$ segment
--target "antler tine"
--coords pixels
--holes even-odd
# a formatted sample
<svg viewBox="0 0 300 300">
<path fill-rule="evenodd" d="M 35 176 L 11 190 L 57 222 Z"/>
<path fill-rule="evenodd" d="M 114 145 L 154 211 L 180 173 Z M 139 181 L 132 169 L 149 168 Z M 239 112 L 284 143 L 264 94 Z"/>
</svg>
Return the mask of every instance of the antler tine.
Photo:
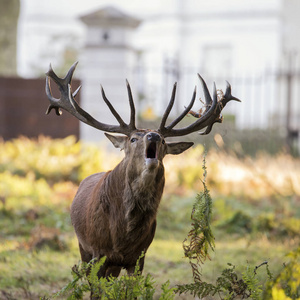
<svg viewBox="0 0 300 300">
<path fill-rule="evenodd" d="M 104 91 L 103 87 L 101 84 L 101 89 L 102 97 L 104 101 L 110 110 L 111 112 L 117 120 L 121 127 L 122 126 L 126 126 L 125 122 L 123 120 L 116 110 L 114 108 L 111 103 L 106 96 L 105 92 Z"/>
<path fill-rule="evenodd" d="M 61 91 L 63 90 L 63 86 L 69 84 L 71 84 L 72 79 L 73 75 L 78 63 L 78 61 L 72 65 L 67 74 L 63 79 L 58 77 L 53 70 L 52 65 L 50 64 L 48 72 L 46 74 L 47 76 L 52 78 L 56 83 Z"/>
<path fill-rule="evenodd" d="M 222 122 L 223 118 L 220 114 L 215 120 L 213 120 L 211 124 L 209 124 L 204 132 L 201 132 L 198 134 L 202 135 L 206 135 L 210 133 L 214 124 L 217 122 L 220 123 Z M 217 91 L 215 82 L 214 81 L 213 98 L 212 105 L 210 109 L 211 110 L 215 110 L 217 106 L 218 99 L 217 98 Z"/>
<path fill-rule="evenodd" d="M 75 91 L 73 94 L 74 99 L 80 90 L 81 88 L 81 84 Z"/>
<path fill-rule="evenodd" d="M 68 72 L 67 76 L 63 79 L 58 77 L 54 72 L 50 64 L 49 71 L 45 74 L 49 75 L 46 78 L 46 93 L 50 102 L 50 104 L 45 114 L 49 114 L 52 109 L 55 109 L 57 115 L 61 115 L 63 113 L 59 110 L 61 108 L 67 111 L 83 122 L 89 124 L 88 118 L 93 119 L 90 115 L 80 108 L 80 107 L 77 103 L 74 98 L 77 94 L 80 88 L 79 86 L 76 91 L 72 95 L 71 91 L 71 87 L 70 83 L 74 69 Z M 61 98 L 59 99 L 54 98 L 51 91 L 50 78 L 52 78 L 57 84 L 61 93 Z M 74 66 L 76 67 L 75 63 L 72 67 Z"/>
<path fill-rule="evenodd" d="M 72 95 L 71 88 L 71 82 L 73 74 L 77 65 L 77 62 L 72 65 L 67 74 L 64 78 L 60 78 L 54 73 L 51 64 L 48 71 L 46 74 L 46 94 L 50 102 L 50 104 L 46 112 L 48 115 L 52 109 L 55 109 L 57 115 L 61 115 L 60 108 L 65 110 L 74 116 L 81 121 L 97 129 L 108 132 L 121 133 L 129 136 L 134 129 L 132 125 L 127 125 L 113 107 L 106 97 L 102 87 L 102 95 L 105 102 L 108 106 L 110 110 L 117 120 L 120 125 L 111 125 L 99 122 L 95 119 L 78 105 L 78 104 L 74 99 L 80 89 L 80 85 Z M 50 82 L 50 77 L 57 84 L 61 95 L 60 99 L 54 98 L 51 91 Z M 130 101 L 133 102 L 132 98 Z M 133 118 L 131 115 L 131 119 Z"/>
<path fill-rule="evenodd" d="M 175 120 L 171 122 L 172 123 L 165 128 L 170 129 L 171 129 L 177 125 L 188 113 L 194 104 L 196 96 L 196 86 L 195 86 L 192 98 L 189 104 L 185 109 Z"/>
<path fill-rule="evenodd" d="M 229 82 L 227 81 L 226 80 L 227 85 L 226 89 L 225 94 L 222 100 L 224 99 L 226 102 L 227 103 L 231 100 L 232 100 L 236 101 L 241 102 L 241 100 L 231 95 L 231 86 Z"/>
<path fill-rule="evenodd" d="M 206 108 L 205 111 L 199 119 L 193 123 L 186 127 L 179 129 L 172 129 L 178 123 L 177 119 L 167 127 L 162 128 L 164 136 L 167 137 L 181 136 L 189 134 L 193 132 L 198 131 L 206 127 L 207 127 L 205 131 L 199 134 L 203 135 L 207 134 L 212 130 L 213 124 L 218 122 L 222 122 L 222 118 L 221 113 L 222 109 L 224 108 L 228 101 L 233 100 L 240 101 L 239 99 L 231 95 L 231 87 L 228 83 L 227 87 L 226 92 L 222 99 L 218 102 L 217 92 L 215 83 L 214 82 L 213 95 L 213 100 L 211 97 L 206 84 L 202 77 L 198 74 L 203 90 L 205 99 L 205 104 Z M 178 119 L 180 119 L 181 115 L 180 116 Z"/>
<path fill-rule="evenodd" d="M 208 123 L 216 111 L 218 101 L 217 96 L 217 92 L 215 83 L 214 81 L 213 98 L 212 102 L 208 109 L 203 115 L 202 117 L 186 128 L 190 128 L 192 130 L 191 132 L 197 131 L 207 126 L 209 126 L 216 122 L 219 118 L 219 114 L 218 113 L 217 117 L 210 122 Z M 211 99 L 210 95 L 208 91 L 207 86 L 206 88 L 210 99 Z M 207 98 L 207 95 L 205 96 L 206 102 L 208 102 L 206 96 Z"/>
<path fill-rule="evenodd" d="M 46 114 L 49 114 L 52 109 L 55 109 L 56 115 L 60 116 L 61 114 L 61 112 L 58 106 L 57 108 L 55 104 L 58 100 L 53 97 L 52 94 L 50 84 L 50 79 L 47 75 L 46 80 L 46 94 L 50 102 L 50 104 L 47 109 L 46 112 Z M 51 69 L 51 64 L 50 67 Z"/>
<path fill-rule="evenodd" d="M 75 100 L 74 99 L 80 89 L 80 85 L 77 89 L 72 96 L 73 96 L 73 98 L 68 96 L 71 92 L 71 89 L 69 88 L 70 82 L 71 84 L 73 74 L 78 62 L 75 62 L 71 67 L 64 79 L 58 77 L 53 70 L 51 64 L 49 65 L 49 69 L 47 73 L 46 74 L 46 95 L 47 95 L 50 102 L 50 104 L 48 108 L 47 109 L 46 114 L 49 114 L 52 109 L 55 109 L 55 111 L 57 115 L 61 115 L 60 107 L 66 109 L 66 108 L 62 106 L 62 104 L 59 99 L 54 98 L 51 91 L 50 80 L 51 77 L 57 85 L 60 91 L 65 97 L 69 97 L 70 99 L 69 105 L 70 103 L 73 108 L 77 104 Z M 76 104 L 73 103 L 75 102 Z"/>
<path fill-rule="evenodd" d="M 207 107 L 209 107 L 211 105 L 212 101 L 209 91 L 205 82 L 199 73 L 197 74 L 203 89 L 204 95 L 206 106 Z"/>
<path fill-rule="evenodd" d="M 167 119 L 174 104 L 176 93 L 177 84 L 176 81 L 173 87 L 172 94 L 168 105 L 162 118 L 161 123 L 158 130 L 159 131 L 162 133 L 164 132 L 164 130 Z"/>
<path fill-rule="evenodd" d="M 129 101 L 130 107 L 130 120 L 129 127 L 131 127 L 133 131 L 134 130 L 136 129 L 135 122 L 135 107 L 133 99 L 130 85 L 127 79 L 126 78 L 126 83 L 128 94 Z"/>
</svg>

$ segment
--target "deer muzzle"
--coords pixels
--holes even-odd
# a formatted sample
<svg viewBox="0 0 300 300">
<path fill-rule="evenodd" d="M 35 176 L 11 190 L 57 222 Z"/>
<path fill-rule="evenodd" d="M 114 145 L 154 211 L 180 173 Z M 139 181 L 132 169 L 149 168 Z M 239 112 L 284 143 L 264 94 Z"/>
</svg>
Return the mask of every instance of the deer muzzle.
<svg viewBox="0 0 300 300">
<path fill-rule="evenodd" d="M 148 167 L 151 166 L 153 167 L 158 165 L 158 145 L 161 141 L 161 139 L 160 135 L 154 132 L 149 132 L 145 137 L 146 148 L 145 149 L 145 156 L 146 164 Z"/>
</svg>

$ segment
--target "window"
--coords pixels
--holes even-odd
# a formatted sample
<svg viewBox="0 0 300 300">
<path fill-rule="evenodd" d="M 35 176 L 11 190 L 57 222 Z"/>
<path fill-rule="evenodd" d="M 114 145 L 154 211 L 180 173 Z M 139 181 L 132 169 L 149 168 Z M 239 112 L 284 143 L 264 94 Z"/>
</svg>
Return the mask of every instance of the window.
<svg viewBox="0 0 300 300">
<path fill-rule="evenodd" d="M 104 31 L 103 35 L 102 36 L 103 41 L 105 41 L 105 42 L 109 40 L 110 37 L 108 31 Z"/>
</svg>

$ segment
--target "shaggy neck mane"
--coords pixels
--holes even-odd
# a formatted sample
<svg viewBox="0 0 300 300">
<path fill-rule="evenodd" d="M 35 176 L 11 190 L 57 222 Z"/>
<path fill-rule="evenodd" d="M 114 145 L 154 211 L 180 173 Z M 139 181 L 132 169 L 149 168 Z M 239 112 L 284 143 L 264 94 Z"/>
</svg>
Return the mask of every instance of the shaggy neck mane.
<svg viewBox="0 0 300 300">
<path fill-rule="evenodd" d="M 146 221 L 145 218 L 151 219 L 156 216 L 157 211 L 163 191 L 165 181 L 164 174 L 164 168 L 162 164 L 154 171 L 150 171 L 146 169 L 139 173 L 135 164 L 128 164 L 124 158 L 116 167 L 113 171 L 110 172 L 107 178 L 106 186 L 110 190 L 109 194 L 112 196 L 118 191 L 122 191 L 122 194 L 118 195 L 115 199 L 117 198 L 123 203 L 118 205 L 123 209 L 125 219 L 130 223 L 135 223 L 139 221 L 138 219 Z M 130 224 L 129 227 L 132 228 L 135 224 Z"/>
</svg>

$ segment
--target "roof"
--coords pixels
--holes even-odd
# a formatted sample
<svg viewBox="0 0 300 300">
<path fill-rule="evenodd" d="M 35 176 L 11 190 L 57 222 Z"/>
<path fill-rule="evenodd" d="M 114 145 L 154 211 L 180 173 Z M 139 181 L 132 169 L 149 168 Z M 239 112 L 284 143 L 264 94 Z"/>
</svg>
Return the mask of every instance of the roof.
<svg viewBox="0 0 300 300">
<path fill-rule="evenodd" d="M 112 6 L 108 6 L 106 7 L 101 9 L 93 12 L 89 14 L 81 16 L 80 19 L 84 23 L 89 26 L 97 26 L 102 27 L 100 26 L 119 27 L 129 27 L 133 28 L 137 27 L 140 23 L 141 21 L 138 19 L 133 17 L 126 14 L 122 11 Z"/>
</svg>

